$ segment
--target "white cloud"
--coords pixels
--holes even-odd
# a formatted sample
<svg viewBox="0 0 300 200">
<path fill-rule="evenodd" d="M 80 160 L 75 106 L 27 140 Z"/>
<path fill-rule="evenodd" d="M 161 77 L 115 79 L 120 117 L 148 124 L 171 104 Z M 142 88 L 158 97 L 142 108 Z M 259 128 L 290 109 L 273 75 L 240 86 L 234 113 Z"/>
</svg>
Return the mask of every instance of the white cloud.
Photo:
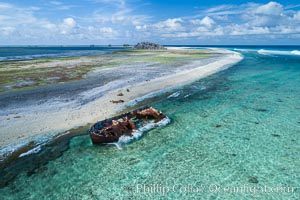
<svg viewBox="0 0 300 200">
<path fill-rule="evenodd" d="M 222 5 L 214 7 L 213 7 L 205 10 L 206 13 L 213 13 L 222 11 L 234 8 L 232 5 Z"/>
<path fill-rule="evenodd" d="M 51 1 L 48 3 L 52 5 L 50 6 L 54 6 L 55 9 L 60 10 L 70 10 L 72 8 L 77 7 L 74 5 L 65 5 L 63 2 L 59 1 Z"/>
<path fill-rule="evenodd" d="M 135 29 L 138 30 L 146 30 L 147 29 L 147 25 L 142 25 L 144 26 L 140 25 L 135 26 Z"/>
<path fill-rule="evenodd" d="M 115 6 L 119 8 L 126 8 L 126 0 L 91 0 L 92 2 L 97 3 L 106 4 L 110 4 Z"/>
<path fill-rule="evenodd" d="M 215 24 L 215 21 L 209 17 L 208 16 L 204 17 L 204 18 L 200 20 L 201 19 L 191 20 L 191 22 L 192 24 L 197 25 L 203 25 L 209 27 L 210 27 Z"/>
<path fill-rule="evenodd" d="M 282 5 L 278 3 L 274 2 L 269 2 L 269 3 L 262 5 L 256 6 L 258 7 L 254 9 L 244 13 L 244 17 L 248 22 L 250 24 L 253 26 L 270 27 L 275 27 L 281 24 L 281 23 L 285 23 L 288 18 L 288 12 L 285 13 Z"/>
<path fill-rule="evenodd" d="M 64 19 L 62 23 L 60 25 L 61 33 L 63 34 L 67 34 L 71 32 L 72 32 L 72 31 L 76 26 L 77 25 L 76 21 L 72 18 L 68 18 Z"/>
<path fill-rule="evenodd" d="M 283 6 L 280 4 L 276 2 L 269 2 L 269 3 L 258 7 L 255 12 L 257 14 L 269 15 L 273 15 L 277 16 L 282 14 L 283 10 Z"/>
<path fill-rule="evenodd" d="M 107 13 L 106 11 L 100 10 L 95 11 L 92 15 L 93 16 L 89 16 L 84 19 L 87 23 L 91 23 L 96 24 L 94 23 L 101 24 L 112 24 L 120 26 L 129 26 L 133 25 L 134 26 L 141 25 L 145 23 L 149 20 L 149 16 L 143 15 L 132 14 L 133 10 L 131 9 L 125 8 L 121 8 L 123 9 L 117 9 L 117 11 L 115 12 L 111 12 Z"/>
<path fill-rule="evenodd" d="M 42 26 L 42 27 L 51 31 L 55 31 L 57 29 L 57 25 L 54 24 L 49 22 L 45 22 Z"/>
<path fill-rule="evenodd" d="M 0 3 L 1 11 L 0 26 L 12 26 L 17 28 L 18 27 L 25 25 L 31 25 L 36 24 L 38 20 L 33 14 L 34 11 L 36 11 L 36 7 L 32 7 L 24 8 L 17 7 L 10 4 L 4 4 Z"/>
<path fill-rule="evenodd" d="M 269 34 L 270 32 L 269 28 L 265 27 L 254 27 L 246 25 L 231 25 L 233 26 L 229 26 L 228 29 L 229 32 L 227 33 L 230 35 L 238 36 L 249 35 L 256 35 L 265 34 Z"/>
<path fill-rule="evenodd" d="M 300 11 L 298 11 L 298 12 L 294 14 L 293 18 L 294 20 L 298 20 L 300 23 Z"/>
<path fill-rule="evenodd" d="M 119 32 L 111 27 L 101 27 L 89 26 L 83 29 L 85 29 L 85 31 L 79 34 L 78 35 L 82 38 L 93 40 L 102 40 L 106 42 L 108 42 L 108 40 L 115 40 L 119 38 Z M 124 35 L 121 36 L 124 37 Z"/>
<path fill-rule="evenodd" d="M 16 29 L 13 27 L 2 27 L 1 29 L 0 27 L 0 32 L 5 36 L 9 36 L 10 35 L 14 32 L 15 32 Z"/>
<path fill-rule="evenodd" d="M 161 31 L 179 31 L 184 29 L 183 25 L 182 27 L 183 20 L 180 18 L 170 18 L 172 19 L 167 19 L 167 20 L 156 23 L 152 25 L 153 28 Z"/>
<path fill-rule="evenodd" d="M 126 1 L 122 0 L 90 0 L 99 3 L 95 8 L 93 12 L 88 13 L 84 12 L 77 15 L 68 15 L 71 11 L 66 12 L 62 15 L 51 18 L 36 7 L 20 7 L 13 4 L 0 3 L 0 42 L 13 41 L 13 38 L 18 38 L 19 41 L 40 41 L 41 34 L 47 43 L 47 41 L 56 43 L 62 41 L 87 41 L 103 43 L 113 43 L 113 41 L 124 41 L 128 42 L 142 40 L 183 41 L 180 39 L 189 39 L 190 41 L 199 39 L 212 38 L 221 40 L 224 38 L 248 38 L 252 36 L 271 39 L 288 36 L 289 38 L 295 37 L 300 34 L 300 11 L 293 10 L 291 7 L 287 8 L 280 4 L 275 2 L 271 2 L 264 4 L 249 3 L 240 5 L 223 5 L 202 10 L 196 16 L 182 16 L 178 13 L 178 17 L 161 19 L 156 16 L 151 16 L 140 14 L 140 11 L 128 6 Z M 50 1 L 47 6 L 51 5 L 57 9 L 65 7 L 62 1 Z M 106 6 L 99 6 L 100 3 Z"/>
<path fill-rule="evenodd" d="M 185 19 L 192 18 L 187 25 L 183 20 L 181 23 L 182 28 L 177 32 L 161 32 L 161 36 L 168 38 L 202 38 L 221 37 L 225 36 L 239 38 L 246 38 L 249 36 L 254 35 L 268 39 L 276 39 L 281 35 L 285 35 L 289 34 L 296 35 L 300 33 L 300 22 L 300 11 L 297 12 L 289 10 L 287 12 L 281 4 L 274 2 L 270 2 L 264 5 L 258 4 L 244 4 L 239 7 L 235 6 L 219 6 L 215 8 L 211 8 L 204 12 L 205 16 L 200 19 L 193 19 L 194 17 L 189 17 Z M 149 31 L 149 25 L 135 27 L 138 30 L 145 30 Z M 217 21 L 214 20 L 209 16 L 213 16 Z M 233 8 L 236 9 L 232 11 L 228 8 Z M 226 16 L 226 20 L 220 20 Z M 243 13 L 243 15 L 236 15 L 239 13 Z M 199 18 L 199 15 L 195 16 L 195 17 Z M 224 16 L 223 14 L 230 14 Z M 235 16 L 230 16 L 232 14 Z M 222 22 L 224 23 L 217 23 Z"/>
<path fill-rule="evenodd" d="M 247 38 L 254 35 L 258 38 L 274 39 L 281 35 L 291 34 L 296 35 L 300 33 L 300 28 L 298 28 L 300 13 L 290 10 L 286 12 L 282 4 L 271 2 L 263 5 L 251 3 L 238 6 L 220 6 L 202 11 L 202 17 L 201 14 L 193 16 L 173 18 L 154 23 L 147 23 L 135 26 L 135 29 L 146 37 L 151 38 L 174 39 L 192 39 L 219 38 L 227 37 L 234 38 Z"/>
<path fill-rule="evenodd" d="M 63 6 L 58 6 L 57 9 L 60 10 L 69 10 L 74 7 L 76 6 L 68 5 L 61 5 Z"/>
<path fill-rule="evenodd" d="M 112 34 L 116 32 L 110 27 L 103 27 L 99 29 L 102 34 Z"/>
<path fill-rule="evenodd" d="M 254 26 L 271 27 L 277 26 L 280 22 L 282 19 L 281 17 L 277 17 L 263 16 L 253 16 L 251 20 L 248 22 Z"/>
<path fill-rule="evenodd" d="M 62 5 L 63 3 L 59 1 L 51 1 L 48 3 L 55 5 Z"/>
<path fill-rule="evenodd" d="M 6 3 L 5 3 L 0 2 L 0 9 L 6 9 L 14 7 L 10 4 Z"/>
<path fill-rule="evenodd" d="M 5 15 L 0 15 L 0 23 L 3 23 L 10 18 L 9 16 Z"/>
</svg>

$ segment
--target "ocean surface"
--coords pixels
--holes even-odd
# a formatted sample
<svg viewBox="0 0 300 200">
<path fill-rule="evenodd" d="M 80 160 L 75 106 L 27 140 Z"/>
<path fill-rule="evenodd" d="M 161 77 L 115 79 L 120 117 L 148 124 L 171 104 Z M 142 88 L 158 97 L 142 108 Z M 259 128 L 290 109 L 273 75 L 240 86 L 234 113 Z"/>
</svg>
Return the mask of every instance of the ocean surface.
<svg viewBox="0 0 300 200">
<path fill-rule="evenodd" d="M 56 58 L 67 57 L 80 56 L 84 56 L 113 53 L 114 51 L 128 49 L 128 47 L 116 46 L 95 46 L 91 45 L 92 46 L 37 46 L 14 46 L 16 47 L 10 46 L 8 47 L 0 46 L 0 61 L 11 60 L 28 60 L 42 58 Z"/>
<path fill-rule="evenodd" d="M 61 156 L 40 166 L 33 172 L 22 172 L 5 187 L 0 189 L 0 199 L 147 199 L 285 199 L 300 199 L 300 63 L 299 46 L 276 47 L 250 46 L 221 46 L 239 52 L 244 56 L 244 60 L 229 69 L 162 95 L 155 99 L 150 105 L 163 111 L 172 121 L 169 125 L 155 129 L 143 135 L 139 140 L 123 145 L 121 149 L 114 145 L 100 146 L 93 146 L 88 135 L 73 138 Z M 36 164 L 33 158 L 32 165 Z"/>
</svg>

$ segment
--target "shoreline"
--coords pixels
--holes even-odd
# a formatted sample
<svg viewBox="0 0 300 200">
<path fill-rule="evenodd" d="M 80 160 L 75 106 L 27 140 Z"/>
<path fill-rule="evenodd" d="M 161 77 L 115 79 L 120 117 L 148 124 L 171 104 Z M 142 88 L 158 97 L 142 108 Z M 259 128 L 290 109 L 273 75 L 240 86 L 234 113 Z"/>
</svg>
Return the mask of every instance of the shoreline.
<svg viewBox="0 0 300 200">
<path fill-rule="evenodd" d="M 231 51 L 232 55 L 231 55 L 224 59 L 218 60 L 213 62 L 193 69 L 182 71 L 172 75 L 163 76 L 156 79 L 150 80 L 149 83 L 151 83 L 153 91 L 149 91 L 141 93 L 143 95 L 137 96 L 126 104 L 120 109 L 124 109 L 126 106 L 130 107 L 136 103 L 160 94 L 160 93 L 164 93 L 171 90 L 191 83 L 195 81 L 209 76 L 215 73 L 225 70 L 241 61 L 244 58 L 238 53 L 232 52 Z M 136 85 L 138 91 L 142 91 L 142 87 L 146 87 L 146 82 L 140 85 Z M 158 89 L 161 85 L 162 81 L 164 84 L 164 89 Z M 198 63 L 193 63 L 196 65 Z M 223 50 L 220 51 L 223 52 Z"/>
<path fill-rule="evenodd" d="M 20 147 L 20 143 L 26 144 L 31 141 L 33 137 L 48 139 L 62 133 L 66 133 L 68 130 L 84 126 L 84 127 L 101 120 L 111 117 L 127 107 L 133 106 L 137 102 L 167 91 L 190 83 L 218 72 L 226 69 L 242 60 L 242 56 L 238 53 L 226 50 L 216 50 L 213 52 L 224 54 L 224 56 L 208 64 L 203 65 L 196 60 L 189 64 L 197 67 L 185 70 L 157 78 L 151 79 L 145 82 L 138 83 L 130 86 L 121 87 L 111 90 L 104 95 L 94 100 L 82 105 L 72 105 L 72 102 L 60 103 L 60 107 L 56 108 L 57 104 L 54 102 L 53 104 L 49 104 L 46 110 L 36 110 L 37 107 L 27 108 L 18 114 L 23 117 L 13 120 L 7 121 L 4 127 L 2 129 L 3 134 L 9 134 L 9 138 L 4 142 L 0 142 L 0 154 L 11 152 Z M 122 104 L 111 103 L 111 100 L 121 100 L 125 102 Z M 19 132 L 27 133 L 23 139 L 18 138 Z M 96 92 L 98 88 L 94 88 L 86 93 L 91 93 Z M 117 96 L 121 91 L 125 96 Z M 129 87 L 130 92 L 127 91 Z"/>
</svg>

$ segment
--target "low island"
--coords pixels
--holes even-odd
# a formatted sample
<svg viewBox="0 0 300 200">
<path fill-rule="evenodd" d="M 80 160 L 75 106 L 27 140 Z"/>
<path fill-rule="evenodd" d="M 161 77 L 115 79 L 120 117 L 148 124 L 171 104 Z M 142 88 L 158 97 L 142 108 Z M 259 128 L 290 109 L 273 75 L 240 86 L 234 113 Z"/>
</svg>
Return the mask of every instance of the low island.
<svg viewBox="0 0 300 200">
<path fill-rule="evenodd" d="M 197 50 L 174 48 L 167 48 L 151 43 L 139 43 L 132 49 L 128 48 L 122 51 L 117 51 L 110 54 L 61 58 L 48 58 L 20 61 L 6 61 L 0 63 L 1 76 L 0 83 L 0 124 L 1 128 L 0 137 L 0 152 L 3 159 L 18 147 L 34 140 L 46 140 L 58 134 L 67 133 L 71 129 L 83 126 L 87 127 L 96 122 L 113 116 L 135 105 L 145 99 L 178 86 L 183 85 L 225 69 L 241 60 L 240 54 L 226 50 L 219 50 L 207 49 Z"/>
</svg>

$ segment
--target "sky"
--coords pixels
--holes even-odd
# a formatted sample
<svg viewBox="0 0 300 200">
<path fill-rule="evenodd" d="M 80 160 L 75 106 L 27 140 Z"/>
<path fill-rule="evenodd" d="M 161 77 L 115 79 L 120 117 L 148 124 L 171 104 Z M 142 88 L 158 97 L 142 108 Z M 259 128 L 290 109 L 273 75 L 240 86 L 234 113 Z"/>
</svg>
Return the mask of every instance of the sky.
<svg viewBox="0 0 300 200">
<path fill-rule="evenodd" d="M 255 0 L 251 1 L 239 0 L 150 0 L 39 0 L 32 1 L 21 0 L 0 0 L 0 45 L 103 45 L 134 44 L 140 41 L 149 41 L 162 44 L 214 45 L 285 45 L 300 45 L 300 0 L 281 0 L 273 1 Z"/>
</svg>

